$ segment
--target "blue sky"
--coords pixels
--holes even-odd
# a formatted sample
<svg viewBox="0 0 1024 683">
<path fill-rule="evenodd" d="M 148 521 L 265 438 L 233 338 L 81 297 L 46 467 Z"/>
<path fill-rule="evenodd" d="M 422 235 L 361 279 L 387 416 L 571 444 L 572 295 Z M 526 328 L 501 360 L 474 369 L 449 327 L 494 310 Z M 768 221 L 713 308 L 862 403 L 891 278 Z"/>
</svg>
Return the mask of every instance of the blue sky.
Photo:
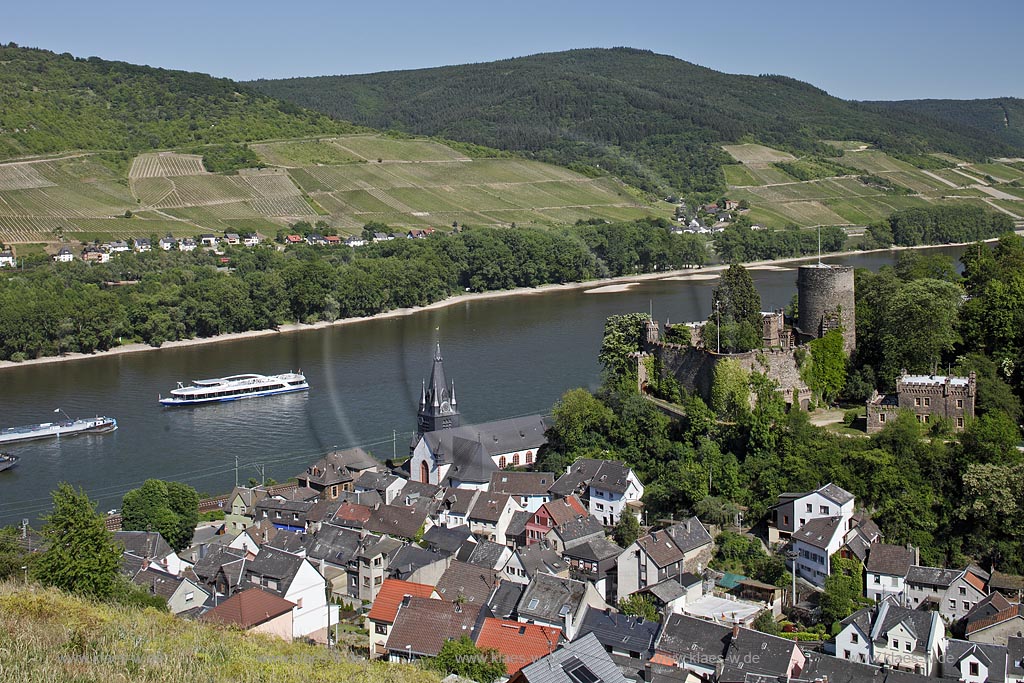
<svg viewBox="0 0 1024 683">
<path fill-rule="evenodd" d="M 370 72 L 484 61 L 577 47 L 627 46 L 648 49 L 731 73 L 780 73 L 810 82 L 838 96 L 851 99 L 956 98 L 1024 96 L 1024 57 L 1021 52 L 1024 0 L 861 0 L 853 2 L 789 0 L 732 1 L 640 0 L 625 2 L 558 0 L 402 2 L 391 0 L 354 3 L 344 1 L 182 0 L 173 3 L 55 0 L 47 3 L 8 3 L 0 27 L 0 41 L 169 68 L 192 70 L 239 79 Z"/>
</svg>

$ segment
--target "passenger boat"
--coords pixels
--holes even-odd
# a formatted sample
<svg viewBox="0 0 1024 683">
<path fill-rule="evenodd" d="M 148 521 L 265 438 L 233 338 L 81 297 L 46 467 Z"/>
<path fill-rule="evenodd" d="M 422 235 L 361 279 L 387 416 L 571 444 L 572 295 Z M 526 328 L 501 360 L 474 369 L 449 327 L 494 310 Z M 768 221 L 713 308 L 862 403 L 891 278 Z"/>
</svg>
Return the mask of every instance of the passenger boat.
<svg viewBox="0 0 1024 683">
<path fill-rule="evenodd" d="M 57 438 L 81 434 L 101 434 L 117 430 L 117 422 L 115 418 L 98 416 L 93 418 L 70 420 L 63 422 L 50 422 L 24 426 L 7 428 L 0 430 L 0 444 L 50 438 Z"/>
<path fill-rule="evenodd" d="M 4 453 L 0 453 L 0 473 L 12 467 L 18 463 L 19 457 Z"/>
<path fill-rule="evenodd" d="M 158 397 L 160 403 L 165 406 L 176 406 L 228 401 L 309 390 L 309 386 L 301 372 L 267 376 L 256 374 L 243 374 L 214 379 L 194 380 L 191 386 L 185 386 L 180 381 L 177 388 L 171 391 L 169 397 Z"/>
</svg>

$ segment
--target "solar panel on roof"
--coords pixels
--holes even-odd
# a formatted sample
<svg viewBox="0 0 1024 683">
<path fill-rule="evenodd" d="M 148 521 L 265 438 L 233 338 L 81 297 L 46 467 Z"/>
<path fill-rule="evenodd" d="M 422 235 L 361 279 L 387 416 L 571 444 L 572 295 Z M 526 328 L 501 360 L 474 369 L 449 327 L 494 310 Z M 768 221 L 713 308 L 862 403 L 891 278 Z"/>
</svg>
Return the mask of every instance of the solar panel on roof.
<svg viewBox="0 0 1024 683">
<path fill-rule="evenodd" d="M 563 670 L 570 679 L 575 683 L 597 683 L 601 679 L 575 657 L 571 657 L 562 664 Z"/>
</svg>

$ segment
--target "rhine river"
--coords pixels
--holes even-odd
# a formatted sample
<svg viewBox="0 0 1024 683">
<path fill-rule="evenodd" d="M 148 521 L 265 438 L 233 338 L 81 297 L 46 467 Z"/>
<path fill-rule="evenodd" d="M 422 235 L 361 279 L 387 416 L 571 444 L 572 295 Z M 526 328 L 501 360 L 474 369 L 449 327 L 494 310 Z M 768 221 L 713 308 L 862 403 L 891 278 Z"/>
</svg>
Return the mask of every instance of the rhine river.
<svg viewBox="0 0 1024 683">
<path fill-rule="evenodd" d="M 205 495 L 226 492 L 238 481 L 264 476 L 284 482 L 330 449 L 360 445 L 382 459 L 408 452 L 422 379 L 429 374 L 434 344 L 440 341 L 448 379 L 454 379 L 463 424 L 550 411 L 554 402 L 569 388 L 598 386 L 600 370 L 596 359 L 606 316 L 653 309 L 656 320 L 686 321 L 707 318 L 716 278 L 696 270 L 697 277 L 644 281 L 623 291 L 592 293 L 577 289 L 472 301 L 409 315 L 273 336 L 0 370 L 0 427 L 52 421 L 56 407 L 73 417 L 108 415 L 117 418 L 120 429 L 110 434 L 11 445 L 4 449 L 22 457 L 18 466 L 0 474 L 0 525 L 36 519 L 50 509 L 50 493 L 62 480 L 84 488 L 102 510 L 120 507 L 121 495 L 150 478 L 184 481 Z M 156 400 L 182 381 L 248 372 L 271 374 L 302 369 L 311 385 L 310 392 L 196 407 L 162 408 Z M 765 310 L 785 307 L 795 292 L 796 264 L 789 263 L 751 271 Z M 895 262 L 897 251 L 822 260 L 873 269 Z M 962 248 L 941 248 L 956 259 Z"/>
</svg>

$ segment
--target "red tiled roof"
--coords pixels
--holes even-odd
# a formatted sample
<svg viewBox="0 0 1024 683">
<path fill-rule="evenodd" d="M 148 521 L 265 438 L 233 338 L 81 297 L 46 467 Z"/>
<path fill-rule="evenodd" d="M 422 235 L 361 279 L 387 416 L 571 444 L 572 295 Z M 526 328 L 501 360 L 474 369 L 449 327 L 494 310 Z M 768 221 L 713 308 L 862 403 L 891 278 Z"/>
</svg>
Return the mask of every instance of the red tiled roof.
<svg viewBox="0 0 1024 683">
<path fill-rule="evenodd" d="M 295 604 L 269 592 L 264 591 L 257 586 L 236 594 L 201 616 L 202 620 L 238 626 L 244 629 L 252 628 L 291 611 Z"/>
<path fill-rule="evenodd" d="M 523 667 L 551 653 L 557 648 L 561 633 L 559 628 L 520 623 L 515 621 L 492 618 L 485 618 L 476 642 L 477 647 L 483 649 L 495 649 L 502 657 L 508 675 L 513 675 Z"/>
<path fill-rule="evenodd" d="M 978 620 L 968 625 L 965 633 L 970 634 L 1016 617 L 1021 616 L 1021 605 L 1013 605 L 1008 609 L 1001 611 L 996 614 L 986 618 Z"/>
<path fill-rule="evenodd" d="M 575 495 L 572 495 L 565 498 L 543 504 L 547 511 L 555 526 L 559 526 L 565 523 L 573 520 L 581 516 L 587 516 L 588 512 Z"/>
<path fill-rule="evenodd" d="M 365 522 L 369 520 L 371 513 L 370 507 L 346 502 L 340 505 L 334 516 L 336 520 Z"/>
<path fill-rule="evenodd" d="M 967 571 L 965 575 L 965 579 L 973 586 L 977 589 L 984 594 L 985 592 L 985 581 L 970 571 Z"/>
<path fill-rule="evenodd" d="M 393 623 L 399 607 L 405 595 L 416 597 L 429 598 L 435 589 L 429 585 L 404 581 L 397 579 L 385 579 L 368 615 L 371 620 L 389 623 Z"/>
<path fill-rule="evenodd" d="M 657 653 L 651 658 L 650 663 L 652 664 L 656 664 L 668 666 L 676 666 L 677 662 L 674 658 L 662 653 Z"/>
</svg>

